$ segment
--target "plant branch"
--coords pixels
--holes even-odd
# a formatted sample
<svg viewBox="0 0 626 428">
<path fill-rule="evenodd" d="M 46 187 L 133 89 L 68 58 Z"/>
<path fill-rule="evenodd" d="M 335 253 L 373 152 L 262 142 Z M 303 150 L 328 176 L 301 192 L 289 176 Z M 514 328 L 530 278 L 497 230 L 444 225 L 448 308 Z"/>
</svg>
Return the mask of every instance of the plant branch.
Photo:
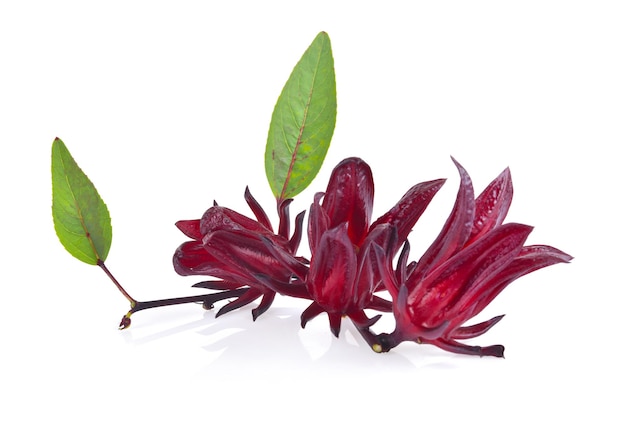
<svg viewBox="0 0 626 428">
<path fill-rule="evenodd" d="M 203 303 L 204 309 L 211 309 L 216 301 L 226 299 L 232 297 L 237 297 L 242 294 L 245 290 L 229 290 L 225 292 L 201 295 L 156 300 L 146 301 L 139 301 L 130 296 L 130 295 L 117 280 L 105 265 L 104 261 L 98 259 L 98 264 L 122 294 L 131 304 L 131 309 L 123 317 L 118 328 L 124 329 L 129 327 L 131 323 L 130 316 L 134 313 L 142 310 L 159 307 L 190 303 Z"/>
</svg>

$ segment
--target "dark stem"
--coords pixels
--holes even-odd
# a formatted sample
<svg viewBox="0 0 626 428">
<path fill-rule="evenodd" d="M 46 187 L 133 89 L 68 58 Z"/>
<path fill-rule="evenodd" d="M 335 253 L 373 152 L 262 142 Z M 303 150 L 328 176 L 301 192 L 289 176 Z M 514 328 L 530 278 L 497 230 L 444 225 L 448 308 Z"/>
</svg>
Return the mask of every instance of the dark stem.
<svg viewBox="0 0 626 428">
<path fill-rule="evenodd" d="M 380 319 L 382 315 L 379 314 L 372 318 L 368 318 L 363 310 L 359 312 L 351 313 L 349 317 L 363 338 L 372 350 L 377 353 L 386 352 L 391 348 L 386 348 L 386 343 L 381 342 L 381 338 L 384 334 L 375 335 L 369 328 Z"/>
<path fill-rule="evenodd" d="M 122 319 L 119 326 L 120 329 L 124 329 L 130 326 L 131 321 L 130 316 L 134 313 L 145 309 L 189 303 L 205 303 L 215 296 L 208 294 L 196 296 L 189 296 L 185 297 L 155 300 L 142 302 L 132 298 L 112 274 L 101 259 L 96 263 L 100 266 L 121 293 L 131 304 L 131 309 Z"/>
<path fill-rule="evenodd" d="M 399 343 L 396 338 L 393 334 L 385 333 L 381 333 L 377 335 L 375 335 L 378 346 L 372 349 L 376 352 L 379 353 L 389 352 L 392 348 L 396 347 Z"/>
<path fill-rule="evenodd" d="M 156 300 L 142 302 L 138 300 L 129 313 L 134 313 L 142 310 L 159 307 L 190 303 L 203 303 L 213 295 L 208 293 L 207 295 L 191 296 L 175 298 Z"/>
<path fill-rule="evenodd" d="M 355 325 L 362 337 L 374 352 L 379 353 L 384 351 L 383 347 L 380 343 L 379 337 L 375 334 L 368 328 Z"/>
<path fill-rule="evenodd" d="M 134 313 L 142 310 L 159 307 L 190 303 L 202 303 L 206 306 L 206 302 L 211 300 L 214 295 L 212 294 L 204 294 L 206 295 L 191 296 L 158 300 L 146 301 L 135 301 L 135 303 L 131 305 L 131 309 L 128 313 L 124 315 L 119 325 L 119 329 L 125 329 L 129 327 L 131 323 L 130 316 Z"/>
</svg>

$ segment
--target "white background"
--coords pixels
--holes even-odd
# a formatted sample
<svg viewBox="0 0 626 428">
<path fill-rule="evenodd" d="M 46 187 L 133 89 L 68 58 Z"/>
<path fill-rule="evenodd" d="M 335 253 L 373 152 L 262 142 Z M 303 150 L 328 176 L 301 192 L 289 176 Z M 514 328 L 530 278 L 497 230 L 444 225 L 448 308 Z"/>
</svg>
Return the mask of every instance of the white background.
<svg viewBox="0 0 626 428">
<path fill-rule="evenodd" d="M 626 14 L 622 2 L 596 1 L 318 2 L 239 1 L 227 2 L 3 2 L 0 8 L 0 111 L 2 207 L 0 221 L 2 279 L 0 291 L 2 426 L 187 426 L 265 424 L 277 426 L 402 423 L 407 426 L 623 426 L 624 379 L 623 250 L 624 235 L 622 149 L 626 135 Z M 345 321 L 339 341 L 331 336 L 324 316 L 299 329 L 299 315 L 305 303 L 281 298 L 254 324 L 248 307 L 218 319 L 194 305 L 136 313 L 129 331 L 119 332 L 116 325 L 129 306 L 100 270 L 73 259 L 56 240 L 50 212 L 50 148 L 54 137 L 61 137 L 107 203 L 113 219 L 114 237 L 107 265 L 135 298 L 145 300 L 193 294 L 194 278 L 176 276 L 171 266 L 171 253 L 185 238 L 174 226 L 175 220 L 199 217 L 214 200 L 248 214 L 242 195 L 247 184 L 275 221 L 273 200 L 264 176 L 263 153 L 272 108 L 294 64 L 321 29 L 331 36 L 337 76 L 338 119 L 327 162 L 311 187 L 295 199 L 294 213 L 307 208 L 315 191 L 324 190 L 332 166 L 348 155 L 360 156 L 371 164 L 376 182 L 375 216 L 383 213 L 414 183 L 442 177 L 450 178 L 412 234 L 415 258 L 438 232 L 453 203 L 458 181 L 451 154 L 468 169 L 478 192 L 506 166 L 511 167 L 516 194 L 508 219 L 536 226 L 527 243 L 551 244 L 575 256 L 572 264 L 549 267 L 516 281 L 480 317 L 508 314 L 502 322 L 474 343 L 506 345 L 506 359 L 458 356 L 427 346 L 407 343 L 384 355 L 373 354 Z"/>
</svg>

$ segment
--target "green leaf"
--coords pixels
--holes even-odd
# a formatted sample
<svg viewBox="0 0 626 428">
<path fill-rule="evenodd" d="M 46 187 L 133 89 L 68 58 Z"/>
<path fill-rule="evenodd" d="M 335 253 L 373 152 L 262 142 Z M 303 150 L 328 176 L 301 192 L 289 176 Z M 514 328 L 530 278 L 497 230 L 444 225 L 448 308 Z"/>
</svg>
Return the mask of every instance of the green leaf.
<svg viewBox="0 0 626 428">
<path fill-rule="evenodd" d="M 279 97 L 274 109 L 269 130 L 265 156 L 265 165 L 266 173 L 271 189 L 279 201 L 291 198 L 299 193 L 309 185 L 319 171 L 327 152 L 335 128 L 337 106 L 334 64 L 329 36 L 324 32 L 320 32 L 294 68 Z"/>
<path fill-rule="evenodd" d="M 56 138 L 52 145 L 52 212 L 55 230 L 60 241 L 69 253 L 83 262 L 94 265 L 105 261 L 109 251 L 112 239 L 112 230 L 110 216 L 107 208 L 93 184 L 80 168 L 72 157 L 65 145 L 60 139 Z"/>
</svg>

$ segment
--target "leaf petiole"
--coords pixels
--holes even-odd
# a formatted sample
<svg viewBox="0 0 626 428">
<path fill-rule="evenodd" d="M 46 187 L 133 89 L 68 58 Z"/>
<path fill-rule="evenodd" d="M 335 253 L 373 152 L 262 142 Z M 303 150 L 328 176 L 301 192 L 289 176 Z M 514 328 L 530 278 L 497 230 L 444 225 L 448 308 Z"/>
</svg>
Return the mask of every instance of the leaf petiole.
<svg viewBox="0 0 626 428">
<path fill-rule="evenodd" d="M 133 308 L 137 305 L 138 301 L 131 297 L 129 294 L 122 286 L 112 274 L 106 266 L 103 260 L 98 259 L 97 264 L 106 274 L 109 278 L 116 286 L 117 288 L 131 304 L 131 308 Z"/>
</svg>

